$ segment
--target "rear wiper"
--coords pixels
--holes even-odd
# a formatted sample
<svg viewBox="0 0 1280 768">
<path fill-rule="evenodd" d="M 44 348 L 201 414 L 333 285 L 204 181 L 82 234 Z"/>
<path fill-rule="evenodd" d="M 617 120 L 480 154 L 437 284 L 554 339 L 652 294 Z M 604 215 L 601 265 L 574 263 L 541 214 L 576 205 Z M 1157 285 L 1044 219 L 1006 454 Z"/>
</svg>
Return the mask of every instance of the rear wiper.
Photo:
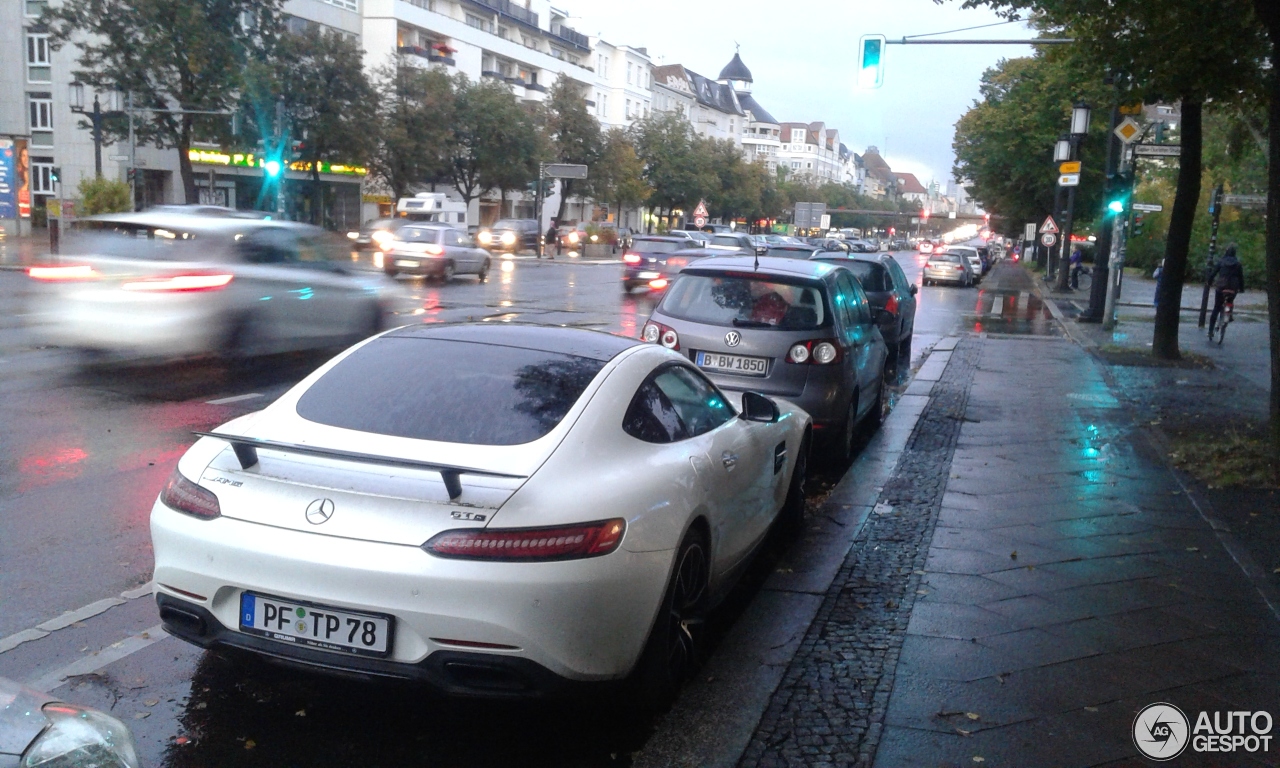
<svg viewBox="0 0 1280 768">
<path fill-rule="evenodd" d="M 763 321 L 744 320 L 736 318 L 731 321 L 734 327 L 754 328 L 770 328 L 775 327 L 771 324 Z"/>
</svg>

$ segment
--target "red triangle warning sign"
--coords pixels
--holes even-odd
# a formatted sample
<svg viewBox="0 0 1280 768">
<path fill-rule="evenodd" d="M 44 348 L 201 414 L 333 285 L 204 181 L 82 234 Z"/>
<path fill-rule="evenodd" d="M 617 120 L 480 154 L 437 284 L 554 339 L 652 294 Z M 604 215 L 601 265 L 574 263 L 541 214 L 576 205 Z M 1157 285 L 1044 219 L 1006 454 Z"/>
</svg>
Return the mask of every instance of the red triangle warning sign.
<svg viewBox="0 0 1280 768">
<path fill-rule="evenodd" d="M 700 201 L 694 211 L 694 216 L 698 216 L 705 217 L 709 214 L 706 206 L 705 201 Z"/>
<path fill-rule="evenodd" d="M 1056 234 L 1060 233 L 1060 229 L 1052 216 L 1048 216 L 1038 231 L 1043 234 Z"/>
</svg>

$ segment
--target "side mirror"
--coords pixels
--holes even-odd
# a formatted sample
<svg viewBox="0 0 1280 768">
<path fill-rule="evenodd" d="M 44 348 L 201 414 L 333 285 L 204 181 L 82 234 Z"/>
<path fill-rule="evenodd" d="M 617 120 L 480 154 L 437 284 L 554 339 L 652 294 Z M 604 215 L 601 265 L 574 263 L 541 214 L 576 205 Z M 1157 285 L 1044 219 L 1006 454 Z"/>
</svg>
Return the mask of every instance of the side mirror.
<svg viewBox="0 0 1280 768">
<path fill-rule="evenodd" d="M 753 392 L 744 392 L 742 396 L 742 409 L 741 418 L 748 421 L 767 423 L 776 422 L 780 417 L 780 412 L 776 404 L 771 400 L 763 395 Z"/>
<path fill-rule="evenodd" d="M 919 287 L 913 283 L 910 287 L 910 292 L 913 296 L 918 294 Z"/>
</svg>

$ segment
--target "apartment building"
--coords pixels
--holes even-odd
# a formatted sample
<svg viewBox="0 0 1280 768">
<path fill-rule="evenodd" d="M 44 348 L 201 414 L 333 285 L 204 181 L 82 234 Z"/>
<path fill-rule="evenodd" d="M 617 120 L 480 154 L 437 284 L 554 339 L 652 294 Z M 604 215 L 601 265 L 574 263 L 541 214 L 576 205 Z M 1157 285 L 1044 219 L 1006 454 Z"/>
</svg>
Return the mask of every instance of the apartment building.
<svg viewBox="0 0 1280 768">
<path fill-rule="evenodd" d="M 764 164 L 771 174 L 775 172 L 779 161 L 778 154 L 781 146 L 780 125 L 752 96 L 753 81 L 752 74 L 736 51 L 733 59 L 723 68 L 717 80 L 721 84 L 731 88 L 745 116 L 742 127 L 741 144 L 744 157 L 748 162 L 759 162 Z"/>
<path fill-rule="evenodd" d="M 661 111 L 676 111 L 685 115 L 699 136 L 732 141 L 738 148 L 742 146 L 742 128 L 749 123 L 746 113 L 738 101 L 733 87 L 698 74 L 678 64 L 657 67 L 653 69 L 654 99 Z"/>
<path fill-rule="evenodd" d="M 597 37 L 594 41 L 592 57 L 596 80 L 588 105 L 604 129 L 616 127 L 627 129 L 638 120 L 648 117 L 653 110 L 653 63 L 646 49 L 612 44 Z"/>
<path fill-rule="evenodd" d="M 816 183 L 842 183 L 844 178 L 840 150 L 839 130 L 826 127 L 823 122 L 806 123 L 780 123 L 781 145 L 778 156 L 780 165 L 788 169 L 792 176 L 806 177 Z"/>
</svg>

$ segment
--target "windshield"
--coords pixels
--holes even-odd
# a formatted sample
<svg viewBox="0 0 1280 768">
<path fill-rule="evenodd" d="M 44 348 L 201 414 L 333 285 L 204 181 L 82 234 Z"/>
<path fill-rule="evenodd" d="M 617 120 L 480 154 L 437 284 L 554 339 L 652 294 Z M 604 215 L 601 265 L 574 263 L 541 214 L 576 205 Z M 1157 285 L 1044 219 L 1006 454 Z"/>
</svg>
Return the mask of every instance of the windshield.
<svg viewBox="0 0 1280 768">
<path fill-rule="evenodd" d="M 403 241 L 407 241 L 431 243 L 439 243 L 441 229 L 434 228 L 407 226 L 398 230 L 396 234 L 396 239 Z"/>
<path fill-rule="evenodd" d="M 198 261 L 217 256 L 209 250 L 212 244 L 223 238 L 205 233 L 199 233 L 142 224 L 86 220 L 76 222 L 69 232 L 63 247 L 65 253 L 81 253 L 141 260 Z M 224 239 L 230 239 L 232 233 L 228 232 Z"/>
<path fill-rule="evenodd" d="M 684 244 L 676 242 L 651 240 L 641 240 L 637 239 L 633 241 L 630 251 L 641 253 L 670 253 L 681 249 Z"/>
<path fill-rule="evenodd" d="M 536 440 L 551 431 L 564 417 L 604 365 L 604 361 L 570 355 L 488 344 L 446 340 L 386 336 L 359 349 L 318 379 L 297 402 L 297 413 L 304 419 L 331 426 L 377 434 L 423 440 L 482 445 L 516 445 Z"/>
<path fill-rule="evenodd" d="M 793 281 L 771 276 L 729 275 L 702 275 L 685 273 L 676 282 L 660 305 L 659 310 L 673 317 L 711 325 L 789 330 L 811 330 L 823 327 L 831 323 L 824 287 L 821 283 L 798 280 Z"/>
<path fill-rule="evenodd" d="M 524 222 L 520 220 L 499 220 L 490 228 L 496 230 L 502 229 L 519 230 L 524 228 Z"/>
</svg>

